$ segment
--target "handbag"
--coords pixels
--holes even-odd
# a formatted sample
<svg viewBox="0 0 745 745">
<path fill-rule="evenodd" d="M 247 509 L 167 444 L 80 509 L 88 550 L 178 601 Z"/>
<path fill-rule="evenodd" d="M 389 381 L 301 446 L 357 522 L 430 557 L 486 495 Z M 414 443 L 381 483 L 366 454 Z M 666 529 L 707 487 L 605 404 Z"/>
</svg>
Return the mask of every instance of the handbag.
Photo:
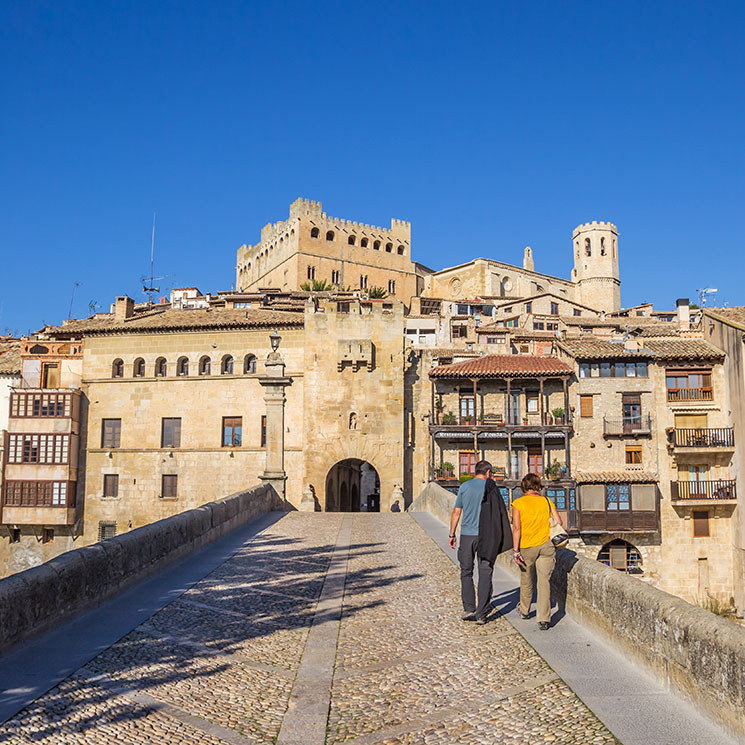
<svg viewBox="0 0 745 745">
<path fill-rule="evenodd" d="M 555 548 L 560 549 L 566 547 L 570 537 L 565 533 L 563 528 L 553 517 L 551 509 L 551 503 L 546 496 L 547 505 L 549 510 L 550 539 Z"/>
</svg>

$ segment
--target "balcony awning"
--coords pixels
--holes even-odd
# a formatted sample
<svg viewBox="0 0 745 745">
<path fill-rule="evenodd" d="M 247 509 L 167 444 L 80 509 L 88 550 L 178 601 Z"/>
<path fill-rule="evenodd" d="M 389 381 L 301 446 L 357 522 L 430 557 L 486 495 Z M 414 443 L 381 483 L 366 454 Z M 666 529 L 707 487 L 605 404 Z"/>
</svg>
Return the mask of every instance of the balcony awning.
<svg viewBox="0 0 745 745">
<path fill-rule="evenodd" d="M 572 373 L 570 367 L 563 362 L 555 358 L 546 356 L 514 355 L 485 355 L 477 358 L 454 364 L 436 366 L 431 369 L 429 374 L 431 378 L 500 379 L 526 377 L 532 378 L 541 377 L 569 377 Z"/>
<path fill-rule="evenodd" d="M 627 483 L 656 483 L 660 480 L 656 473 L 642 471 L 596 472 L 586 472 L 578 471 L 575 475 L 578 484 Z"/>
<path fill-rule="evenodd" d="M 435 439 L 446 440 L 473 440 L 473 433 L 465 431 L 456 431 L 452 432 L 444 431 L 439 431 L 434 434 Z M 512 438 L 513 444 L 517 441 L 528 439 L 541 439 L 541 433 L 536 431 L 521 431 L 517 430 L 512 432 Z M 478 440 L 484 440 L 485 439 L 507 441 L 507 433 L 503 431 L 495 432 L 478 432 Z M 545 432 L 545 440 L 564 440 L 564 432 Z"/>
</svg>

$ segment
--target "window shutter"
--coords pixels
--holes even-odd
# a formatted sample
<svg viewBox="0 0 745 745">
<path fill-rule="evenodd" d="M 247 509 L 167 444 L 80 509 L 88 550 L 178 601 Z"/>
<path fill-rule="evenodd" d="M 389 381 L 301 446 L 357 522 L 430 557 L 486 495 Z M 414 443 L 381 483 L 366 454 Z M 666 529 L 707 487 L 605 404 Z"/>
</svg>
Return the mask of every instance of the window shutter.
<svg viewBox="0 0 745 745">
<path fill-rule="evenodd" d="M 710 533 L 709 524 L 709 511 L 693 511 L 692 515 L 693 519 L 693 533 L 694 537 L 709 537 Z"/>
<path fill-rule="evenodd" d="M 591 395 L 580 395 L 580 411 L 581 417 L 593 417 L 593 399 Z"/>
</svg>

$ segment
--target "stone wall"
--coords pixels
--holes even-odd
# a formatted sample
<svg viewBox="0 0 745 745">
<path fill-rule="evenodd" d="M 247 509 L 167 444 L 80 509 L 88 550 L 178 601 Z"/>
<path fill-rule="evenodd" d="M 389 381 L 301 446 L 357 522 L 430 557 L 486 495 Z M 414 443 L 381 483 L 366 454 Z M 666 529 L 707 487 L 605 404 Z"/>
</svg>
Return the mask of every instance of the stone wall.
<svg viewBox="0 0 745 745">
<path fill-rule="evenodd" d="M 88 608 L 98 605 L 106 599 L 190 553 L 202 547 L 261 514 L 283 508 L 278 495 L 270 486 L 262 485 L 201 506 L 131 531 L 103 542 L 69 551 L 44 564 L 0 580 L 0 652 Z"/>
<path fill-rule="evenodd" d="M 745 628 L 627 575 L 565 549 L 557 553 L 557 564 L 552 577 L 552 594 L 555 602 L 578 620 L 596 630 L 627 654 L 644 665 L 668 684 L 741 737 L 745 732 Z M 410 506 L 409 511 L 430 512 L 447 526 L 455 496 L 431 482 Z M 517 576 L 519 571 L 508 552 L 498 556 L 498 562 Z"/>
</svg>

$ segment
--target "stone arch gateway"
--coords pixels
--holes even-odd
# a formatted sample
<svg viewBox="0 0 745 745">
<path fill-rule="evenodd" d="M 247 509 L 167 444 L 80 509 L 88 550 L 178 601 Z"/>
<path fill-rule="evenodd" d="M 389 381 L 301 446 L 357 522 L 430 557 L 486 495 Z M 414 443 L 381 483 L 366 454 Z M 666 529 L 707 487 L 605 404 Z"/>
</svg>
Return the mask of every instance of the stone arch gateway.
<svg viewBox="0 0 745 745">
<path fill-rule="evenodd" d="M 357 458 L 347 458 L 336 463 L 331 467 L 326 476 L 322 507 L 325 512 L 345 512 L 380 511 L 380 479 L 377 471 L 371 463 Z"/>
</svg>

